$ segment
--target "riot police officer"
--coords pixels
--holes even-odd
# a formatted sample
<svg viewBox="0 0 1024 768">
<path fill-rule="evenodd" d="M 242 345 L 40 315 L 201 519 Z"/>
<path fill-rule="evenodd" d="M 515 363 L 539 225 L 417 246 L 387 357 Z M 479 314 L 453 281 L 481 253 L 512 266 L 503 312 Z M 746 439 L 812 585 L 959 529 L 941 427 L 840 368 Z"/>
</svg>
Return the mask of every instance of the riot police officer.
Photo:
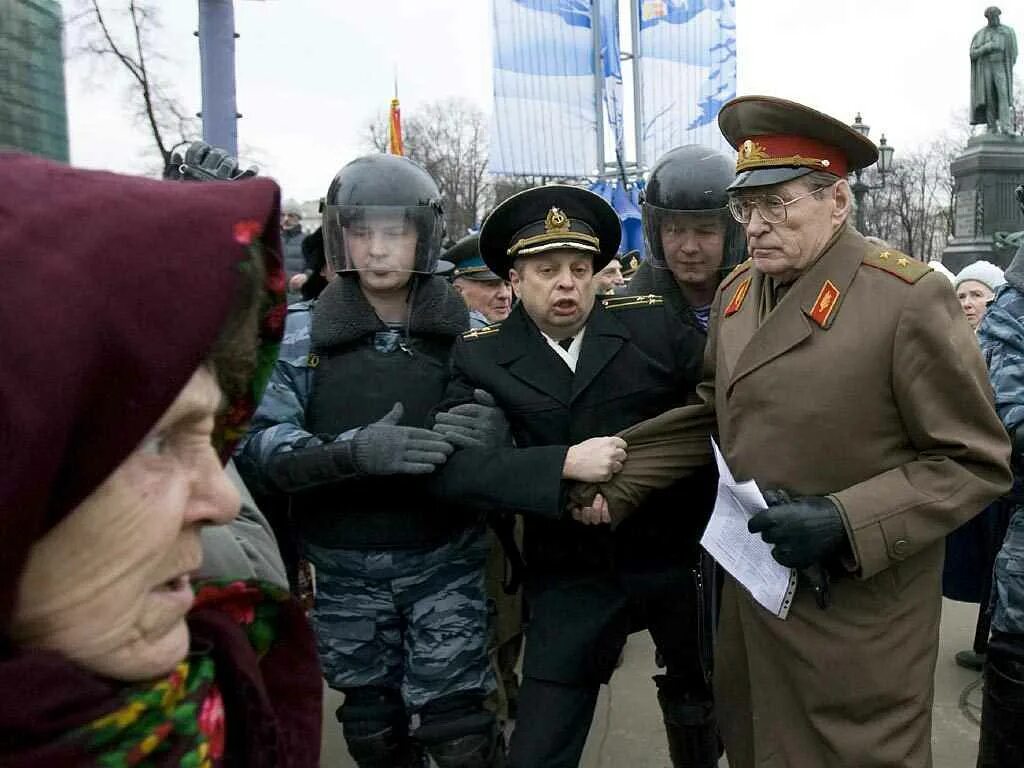
<svg viewBox="0 0 1024 768">
<path fill-rule="evenodd" d="M 453 341 L 469 326 L 464 301 L 442 277 L 434 275 L 444 229 L 438 188 L 427 172 L 407 158 L 374 154 L 350 162 L 333 179 L 324 202 L 322 229 L 325 254 L 335 274 L 312 308 L 307 340 L 288 336 L 289 359 L 280 361 L 241 453 L 245 463 L 272 488 L 291 495 L 291 512 L 304 555 L 316 567 L 317 593 L 312 614 L 327 683 L 346 695 L 338 713 L 349 750 L 360 768 L 400 768 L 423 765 L 422 746 L 440 768 L 491 768 L 505 761 L 494 718 L 482 704 L 494 685 L 486 654 L 487 620 L 483 572 L 489 544 L 478 516 L 451 507 L 423 506 L 431 473 L 446 462 L 461 437 L 470 441 L 487 433 L 480 426 L 497 411 L 476 403 L 461 418 L 462 433 L 443 435 L 429 429 L 448 382 L 448 354 Z M 415 734 L 408 730 L 412 713 L 420 717 Z"/>
<path fill-rule="evenodd" d="M 707 329 L 711 303 L 720 280 L 746 257 L 744 232 L 729 214 L 727 188 L 734 178 L 734 164 L 731 159 L 712 149 L 699 145 L 689 145 L 671 149 L 655 163 L 644 191 L 641 207 L 648 256 L 632 278 L 628 291 L 629 295 L 660 294 L 678 312 L 693 318 L 703 329 Z"/>
</svg>

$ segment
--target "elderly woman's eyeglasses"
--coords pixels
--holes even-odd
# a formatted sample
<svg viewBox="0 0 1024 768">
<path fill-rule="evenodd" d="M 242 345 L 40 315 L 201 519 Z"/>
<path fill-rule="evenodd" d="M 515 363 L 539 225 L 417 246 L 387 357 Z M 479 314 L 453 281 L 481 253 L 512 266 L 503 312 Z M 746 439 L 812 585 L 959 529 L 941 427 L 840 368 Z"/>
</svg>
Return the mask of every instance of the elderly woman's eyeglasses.
<svg viewBox="0 0 1024 768">
<path fill-rule="evenodd" d="M 779 224 L 786 221 L 788 206 L 798 201 L 811 196 L 835 184 L 833 183 L 812 190 L 789 200 L 785 200 L 777 194 L 771 194 L 758 196 L 732 197 L 729 201 L 729 210 L 734 219 L 741 224 L 749 224 L 754 208 L 756 207 L 762 219 L 768 224 Z"/>
</svg>

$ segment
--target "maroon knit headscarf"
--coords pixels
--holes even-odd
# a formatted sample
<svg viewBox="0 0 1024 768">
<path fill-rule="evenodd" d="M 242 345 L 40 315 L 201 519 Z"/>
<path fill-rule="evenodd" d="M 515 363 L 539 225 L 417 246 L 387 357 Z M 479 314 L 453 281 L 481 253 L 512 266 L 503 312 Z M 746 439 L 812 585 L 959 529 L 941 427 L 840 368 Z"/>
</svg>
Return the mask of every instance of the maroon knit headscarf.
<svg viewBox="0 0 1024 768">
<path fill-rule="evenodd" d="M 246 237 L 262 237 L 262 250 L 279 261 L 279 189 L 270 179 L 186 184 L 80 170 L 23 155 L 0 153 L 0 598 L 0 646 L 29 548 L 111 474 L 160 418 L 208 354 L 228 316 L 240 279 L 240 266 L 248 257 Z"/>
</svg>

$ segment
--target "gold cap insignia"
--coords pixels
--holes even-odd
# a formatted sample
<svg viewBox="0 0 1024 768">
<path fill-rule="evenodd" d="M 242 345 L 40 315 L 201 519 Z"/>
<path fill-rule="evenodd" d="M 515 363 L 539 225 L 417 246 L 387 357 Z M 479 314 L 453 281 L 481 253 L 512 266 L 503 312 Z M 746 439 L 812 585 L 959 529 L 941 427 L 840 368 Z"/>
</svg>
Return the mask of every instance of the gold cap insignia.
<svg viewBox="0 0 1024 768">
<path fill-rule="evenodd" d="M 629 268 L 634 270 L 639 267 L 639 261 L 637 257 L 633 256 L 630 260 L 628 266 Z"/>
<path fill-rule="evenodd" d="M 568 218 L 562 210 L 556 207 L 552 207 L 548 213 L 545 220 L 545 234 L 553 233 L 570 232 L 570 223 Z"/>
<path fill-rule="evenodd" d="M 739 162 L 748 162 L 752 160 L 763 160 L 769 157 L 766 148 L 750 139 L 746 139 L 741 146 L 739 154 Z"/>
</svg>

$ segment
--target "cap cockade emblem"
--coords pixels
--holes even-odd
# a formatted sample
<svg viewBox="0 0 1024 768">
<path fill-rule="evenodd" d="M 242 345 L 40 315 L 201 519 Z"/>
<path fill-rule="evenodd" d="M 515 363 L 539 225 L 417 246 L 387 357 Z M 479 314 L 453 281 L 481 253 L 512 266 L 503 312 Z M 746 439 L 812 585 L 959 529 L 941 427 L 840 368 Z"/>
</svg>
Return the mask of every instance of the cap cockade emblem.
<svg viewBox="0 0 1024 768">
<path fill-rule="evenodd" d="M 565 213 L 560 209 L 556 207 L 552 207 L 547 214 L 545 221 L 545 232 L 546 234 L 570 231 L 570 225 L 569 220 Z"/>
<path fill-rule="evenodd" d="M 763 160 L 769 157 L 768 153 L 764 147 L 750 139 L 746 139 L 741 146 L 740 151 L 740 161 L 745 162 L 755 160 Z"/>
</svg>

